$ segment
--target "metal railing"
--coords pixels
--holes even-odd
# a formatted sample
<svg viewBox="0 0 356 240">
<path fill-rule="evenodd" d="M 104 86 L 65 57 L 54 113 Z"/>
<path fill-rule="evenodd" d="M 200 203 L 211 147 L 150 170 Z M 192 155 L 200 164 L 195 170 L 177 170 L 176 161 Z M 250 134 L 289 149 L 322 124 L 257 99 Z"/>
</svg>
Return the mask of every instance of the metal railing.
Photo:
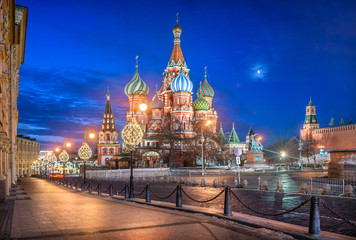
<svg viewBox="0 0 356 240">
<path fill-rule="evenodd" d="M 231 194 L 238 203 L 252 212 L 264 216 L 279 216 L 293 212 L 310 202 L 309 221 L 309 227 L 308 234 L 315 236 L 320 236 L 320 227 L 319 202 L 326 209 L 338 218 L 347 223 L 355 227 L 355 223 L 348 220 L 326 204 L 325 200 L 320 199 L 316 196 L 312 196 L 301 202 L 298 205 L 282 211 L 270 212 L 259 210 L 246 203 L 240 198 L 236 192 L 232 191 L 231 187 L 227 186 L 220 192 L 212 198 L 200 200 L 193 197 L 179 184 L 176 187 L 171 193 L 166 196 L 159 196 L 152 188 L 150 184 L 146 184 L 140 193 L 133 193 L 136 197 L 145 194 L 145 199 L 146 203 L 151 203 L 151 194 L 160 200 L 168 199 L 176 192 L 176 208 L 183 208 L 183 195 L 194 202 L 201 203 L 207 203 L 215 200 L 224 194 L 224 216 L 232 216 L 231 203 Z M 124 188 L 120 191 L 118 191 L 114 194 L 112 182 L 110 183 L 107 189 L 101 192 L 101 182 L 90 182 L 86 184 L 81 184 L 81 191 L 88 191 L 89 194 L 93 194 L 93 192 L 97 192 L 98 197 L 103 193 L 108 193 L 110 197 L 124 193 L 124 198 L 129 199 L 129 191 L 128 184 L 125 184 Z M 47 180 L 72 189 L 74 185 L 77 191 L 78 189 L 78 181 L 74 182 L 69 180 L 65 181 L 61 179 L 50 178 Z"/>
</svg>

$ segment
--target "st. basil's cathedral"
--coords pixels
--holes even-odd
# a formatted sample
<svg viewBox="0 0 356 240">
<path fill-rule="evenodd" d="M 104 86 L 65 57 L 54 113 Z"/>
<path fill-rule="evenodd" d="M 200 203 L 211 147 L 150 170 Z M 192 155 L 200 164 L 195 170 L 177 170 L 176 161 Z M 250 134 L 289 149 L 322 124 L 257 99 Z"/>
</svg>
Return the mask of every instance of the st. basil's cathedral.
<svg viewBox="0 0 356 240">
<path fill-rule="evenodd" d="M 222 144 L 225 149 L 235 150 L 238 148 L 245 152 L 249 151 L 249 143 L 240 142 L 233 125 L 230 135 L 226 138 L 221 126 L 218 134 L 217 127 L 218 114 L 213 105 L 214 91 L 207 78 L 206 69 L 204 78 L 197 91 L 197 97 L 193 102 L 193 84 L 189 76 L 189 69 L 182 52 L 180 37 L 183 29 L 178 25 L 178 19 L 177 24 L 173 29 L 174 39 L 174 45 L 172 53 L 167 66 L 164 71 L 162 85 L 148 105 L 150 108 L 150 115 L 148 111 L 141 111 L 139 107 L 140 103 L 148 103 L 147 98 L 149 91 L 149 87 L 142 79 L 139 74 L 137 61 L 136 64 L 136 71 L 132 79 L 126 86 L 124 90 L 129 100 L 129 109 L 126 116 L 127 122 L 134 118 L 141 125 L 145 132 L 143 140 L 136 148 L 139 153 L 141 161 L 137 161 L 136 167 L 159 167 L 168 165 L 167 154 L 167 144 L 162 143 L 162 137 L 167 134 L 176 139 L 191 139 L 202 136 L 203 130 L 207 135 L 216 137 L 207 140 L 208 143 L 217 147 Z M 118 134 L 115 127 L 108 93 L 107 101 L 100 133 L 99 132 L 98 161 L 100 165 L 106 165 L 111 158 L 119 152 L 117 147 L 118 143 Z M 173 161 L 170 165 L 179 166 L 183 166 L 183 161 L 182 157 L 173 157 Z M 176 141 L 174 148 L 179 152 L 183 152 L 186 150 L 181 141 Z M 253 132 L 251 128 L 246 138 L 248 139 Z M 198 141 L 198 145 L 201 145 L 201 141 Z"/>
</svg>

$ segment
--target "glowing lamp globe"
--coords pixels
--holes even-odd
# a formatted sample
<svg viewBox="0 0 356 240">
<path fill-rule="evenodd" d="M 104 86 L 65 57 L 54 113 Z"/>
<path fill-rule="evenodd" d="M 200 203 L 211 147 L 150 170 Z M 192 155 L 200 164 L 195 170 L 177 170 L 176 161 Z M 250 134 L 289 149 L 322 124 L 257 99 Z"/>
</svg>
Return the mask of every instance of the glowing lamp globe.
<svg viewBox="0 0 356 240">
<path fill-rule="evenodd" d="M 133 150 L 135 146 L 139 144 L 141 141 L 143 137 L 143 131 L 140 125 L 135 121 L 131 122 L 130 122 L 126 125 L 122 131 L 122 137 L 125 145 L 131 150 Z"/>
<path fill-rule="evenodd" d="M 90 139 L 94 139 L 95 135 L 94 133 L 90 133 L 89 136 Z"/>
<path fill-rule="evenodd" d="M 80 159 L 86 160 L 90 159 L 91 155 L 92 157 L 92 152 L 90 148 L 86 142 L 83 142 L 81 146 L 78 151 L 78 156 L 79 154 Z"/>
<path fill-rule="evenodd" d="M 63 162 L 67 162 L 69 158 L 69 156 L 67 152 L 65 151 L 67 150 L 63 150 L 59 156 L 60 161 Z"/>
<path fill-rule="evenodd" d="M 71 143 L 69 142 L 67 142 L 66 145 L 67 147 L 71 147 Z"/>
</svg>

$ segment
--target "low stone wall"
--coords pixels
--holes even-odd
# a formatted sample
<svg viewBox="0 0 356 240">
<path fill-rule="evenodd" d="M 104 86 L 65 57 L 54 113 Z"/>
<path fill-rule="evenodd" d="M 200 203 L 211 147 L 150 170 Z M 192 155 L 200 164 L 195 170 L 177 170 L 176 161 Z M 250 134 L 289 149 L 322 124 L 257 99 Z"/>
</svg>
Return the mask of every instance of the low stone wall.
<svg viewBox="0 0 356 240">
<path fill-rule="evenodd" d="M 342 151 L 334 151 L 330 152 L 331 159 L 328 165 L 328 177 L 331 178 L 346 178 L 355 177 L 356 175 L 356 150 L 344 150 Z"/>
<path fill-rule="evenodd" d="M 122 179 L 129 178 L 130 176 L 130 169 L 116 169 L 114 170 L 87 170 L 86 173 L 86 178 L 89 179 Z M 155 177 L 166 176 L 170 175 L 170 169 L 168 168 L 145 168 L 139 169 L 141 168 L 137 169 L 133 169 L 133 176 L 136 177 Z"/>
</svg>

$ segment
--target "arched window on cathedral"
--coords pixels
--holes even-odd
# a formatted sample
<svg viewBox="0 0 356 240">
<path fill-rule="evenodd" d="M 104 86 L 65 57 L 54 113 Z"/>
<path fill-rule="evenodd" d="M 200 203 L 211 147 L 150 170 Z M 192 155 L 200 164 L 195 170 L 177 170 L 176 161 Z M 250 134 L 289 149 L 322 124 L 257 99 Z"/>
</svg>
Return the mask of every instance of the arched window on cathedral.
<svg viewBox="0 0 356 240">
<path fill-rule="evenodd" d="M 114 149 L 112 148 L 110 148 L 110 154 L 114 154 Z"/>
<path fill-rule="evenodd" d="M 103 154 L 107 154 L 107 149 L 105 147 L 103 150 Z"/>
<path fill-rule="evenodd" d="M 106 135 L 106 140 L 109 141 L 110 141 L 110 134 L 108 132 Z"/>
</svg>

